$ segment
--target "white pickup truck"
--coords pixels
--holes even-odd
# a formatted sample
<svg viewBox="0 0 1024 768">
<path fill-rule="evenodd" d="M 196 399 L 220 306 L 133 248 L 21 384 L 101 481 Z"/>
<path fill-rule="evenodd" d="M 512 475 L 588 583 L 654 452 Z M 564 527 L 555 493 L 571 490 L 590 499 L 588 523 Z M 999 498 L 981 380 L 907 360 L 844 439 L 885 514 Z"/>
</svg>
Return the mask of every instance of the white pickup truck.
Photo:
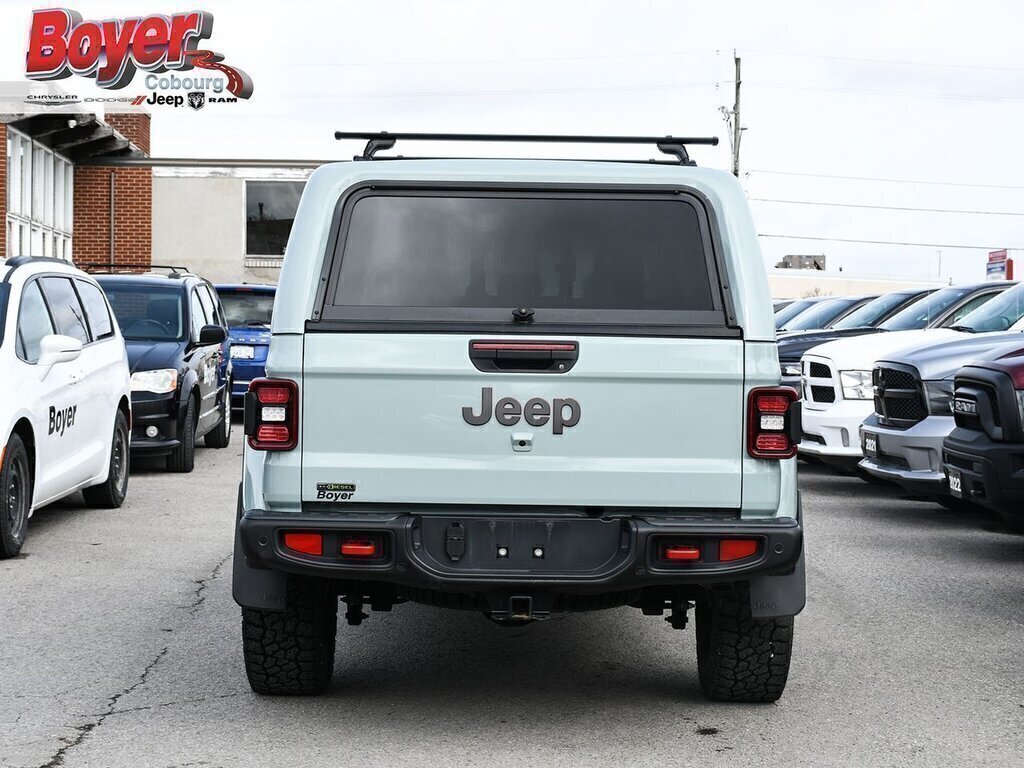
<svg viewBox="0 0 1024 768">
<path fill-rule="evenodd" d="M 992 282 L 944 288 L 913 304 L 882 324 L 879 332 L 829 342 L 810 349 L 801 359 L 803 407 L 801 412 L 802 434 L 799 450 L 801 457 L 812 460 L 817 459 L 840 469 L 853 470 L 863 457 L 858 428 L 874 409 L 872 370 L 876 360 L 915 346 L 962 338 L 966 331 L 953 331 L 950 327 L 967 327 L 976 319 L 983 321 L 985 316 L 975 313 L 983 310 L 985 305 L 1015 284 L 1011 282 Z"/>
</svg>

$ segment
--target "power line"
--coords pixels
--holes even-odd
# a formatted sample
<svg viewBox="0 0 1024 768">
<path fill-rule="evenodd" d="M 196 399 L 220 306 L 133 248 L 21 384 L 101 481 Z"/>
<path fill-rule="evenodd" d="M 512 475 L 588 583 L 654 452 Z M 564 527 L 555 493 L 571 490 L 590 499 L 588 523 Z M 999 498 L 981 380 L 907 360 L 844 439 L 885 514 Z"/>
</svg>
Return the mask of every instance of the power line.
<svg viewBox="0 0 1024 768">
<path fill-rule="evenodd" d="M 1024 189 L 1024 185 L 1010 185 L 958 182 L 919 180 L 888 178 L 809 173 L 763 169 L 747 169 L 746 174 L 756 173 L 816 178 L 861 181 L 923 185 L 965 187 L 999 189 L 1011 189 L 1020 190 Z"/>
<path fill-rule="evenodd" d="M 281 98 L 294 99 L 371 98 L 375 99 L 450 96 L 507 96 L 549 94 L 569 94 L 654 91 L 670 91 L 682 88 L 698 88 L 719 85 L 728 81 L 717 81 L 609 86 L 524 89 L 409 91 L 407 92 L 330 92 L 286 94 Z"/>
<path fill-rule="evenodd" d="M 919 212 L 982 215 L 1011 216 L 1024 216 L 1024 212 L 994 211 L 952 209 L 877 205 L 830 202 L 760 198 L 750 198 L 751 201 L 761 202 L 803 205 L 865 209 Z"/>
<path fill-rule="evenodd" d="M 987 102 L 992 103 L 1024 103 L 1024 99 L 1008 97 L 1004 98 L 979 96 L 968 94 L 948 94 L 920 91 L 898 91 L 874 89 L 831 87 L 754 80 L 747 83 L 755 87 L 842 94 L 846 93 L 885 96 L 922 98 L 942 100 Z"/>
<path fill-rule="evenodd" d="M 790 239 L 814 241 L 827 241 L 866 244 L 891 245 L 958 249 L 981 250 L 988 251 L 1006 249 L 1020 250 L 1024 248 L 1017 246 L 1007 246 L 1003 245 L 989 246 L 954 244 L 909 242 L 831 237 L 807 236 L 761 233 L 758 237 L 778 239 Z"/>
<path fill-rule="evenodd" d="M 924 67 L 956 69 L 991 71 L 1024 72 L 1024 68 L 1010 67 L 1001 67 L 948 63 L 916 62 L 842 56 L 773 51 L 743 48 L 742 51 L 777 56 L 821 59 L 901 66 Z"/>
<path fill-rule="evenodd" d="M 510 64 L 575 61 L 663 58 L 693 56 L 712 56 L 720 53 L 715 48 L 704 50 L 626 53 L 618 54 L 596 54 L 569 56 L 505 57 L 474 59 L 452 59 L 358 62 L 341 62 L 330 66 L 360 67 L 453 65 L 504 63 Z"/>
</svg>

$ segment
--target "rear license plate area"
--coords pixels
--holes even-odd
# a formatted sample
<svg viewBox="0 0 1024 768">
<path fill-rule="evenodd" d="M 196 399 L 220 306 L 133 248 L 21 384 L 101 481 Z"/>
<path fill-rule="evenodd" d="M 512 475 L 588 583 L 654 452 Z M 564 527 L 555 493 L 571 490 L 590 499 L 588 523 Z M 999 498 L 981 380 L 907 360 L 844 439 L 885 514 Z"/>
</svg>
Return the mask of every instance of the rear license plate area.
<svg viewBox="0 0 1024 768">
<path fill-rule="evenodd" d="M 629 556 L 633 540 L 628 525 L 620 520 L 585 519 L 449 517 L 420 516 L 413 530 L 413 553 L 433 569 L 452 574 L 534 575 L 539 574 L 592 576 L 613 570 Z"/>
</svg>

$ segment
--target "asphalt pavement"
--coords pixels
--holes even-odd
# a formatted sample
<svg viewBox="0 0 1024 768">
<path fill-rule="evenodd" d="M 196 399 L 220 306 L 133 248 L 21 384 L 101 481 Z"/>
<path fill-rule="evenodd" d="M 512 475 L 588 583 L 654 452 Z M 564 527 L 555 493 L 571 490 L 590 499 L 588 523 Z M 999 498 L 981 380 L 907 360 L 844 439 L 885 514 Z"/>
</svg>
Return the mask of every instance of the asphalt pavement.
<svg viewBox="0 0 1024 768">
<path fill-rule="evenodd" d="M 1024 765 L 1024 537 L 1004 533 L 988 515 L 952 513 L 931 502 L 902 499 L 891 489 L 801 466 L 807 536 L 809 602 L 797 623 L 789 687 L 778 704 L 724 705 L 704 701 L 697 683 L 693 633 L 628 608 L 562 617 L 516 629 L 502 629 L 479 616 L 408 604 L 373 616 L 359 628 L 339 623 L 337 669 L 330 693 L 318 698 L 263 698 L 249 692 L 240 654 L 240 617 L 230 594 L 231 537 L 242 442 L 238 433 L 229 449 L 199 449 L 193 475 L 167 475 L 155 465 L 134 467 L 126 506 L 116 511 L 86 510 L 78 496 L 36 513 L 21 557 L 0 563 L 0 766 L 246 766 L 611 766 L 634 765 L 767 766 L 1008 766 Z"/>
</svg>

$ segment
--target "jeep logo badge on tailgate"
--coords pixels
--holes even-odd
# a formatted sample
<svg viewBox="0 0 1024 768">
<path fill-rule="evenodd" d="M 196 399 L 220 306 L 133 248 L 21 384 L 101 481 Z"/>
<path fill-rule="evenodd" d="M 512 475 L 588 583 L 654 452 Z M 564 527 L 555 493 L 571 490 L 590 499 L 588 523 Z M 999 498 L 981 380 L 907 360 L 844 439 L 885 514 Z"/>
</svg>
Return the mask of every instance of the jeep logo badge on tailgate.
<svg viewBox="0 0 1024 768">
<path fill-rule="evenodd" d="M 496 421 L 503 426 L 513 426 L 523 419 L 531 426 L 540 427 L 551 421 L 553 434 L 563 434 L 563 429 L 577 426 L 581 416 L 581 405 L 573 398 L 555 398 L 552 403 L 540 398 L 531 398 L 524 405 L 514 398 L 506 397 L 499 400 L 493 406 L 493 413 Z M 493 392 L 492 387 L 483 387 L 481 395 L 481 405 L 479 413 L 474 413 L 472 405 L 461 408 L 463 418 L 469 425 L 480 426 L 489 422 L 492 414 Z"/>
</svg>

